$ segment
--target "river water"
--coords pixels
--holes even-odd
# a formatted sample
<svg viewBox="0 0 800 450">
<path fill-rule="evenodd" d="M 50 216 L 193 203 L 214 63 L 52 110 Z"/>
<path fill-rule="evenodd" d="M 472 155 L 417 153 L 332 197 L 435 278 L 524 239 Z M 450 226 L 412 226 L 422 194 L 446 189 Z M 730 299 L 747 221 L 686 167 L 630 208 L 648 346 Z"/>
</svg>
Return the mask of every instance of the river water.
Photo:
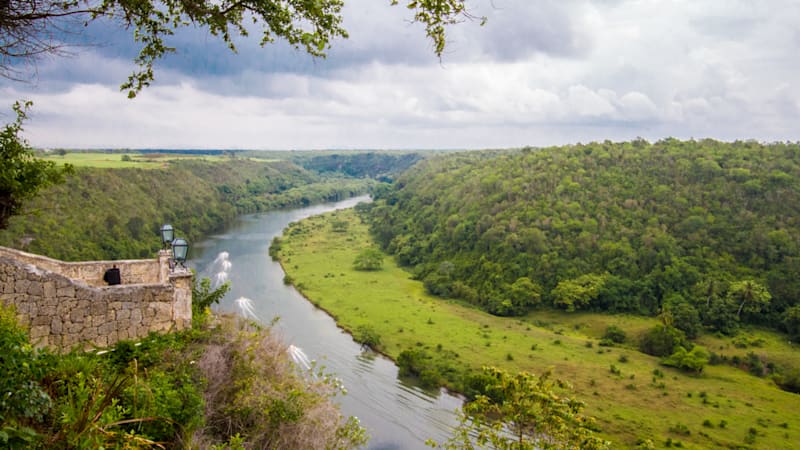
<svg viewBox="0 0 800 450">
<path fill-rule="evenodd" d="M 290 348 L 294 360 L 301 366 L 310 360 L 341 379 L 348 395 L 336 397 L 344 414 L 358 417 L 370 436 L 369 449 L 422 449 L 426 439 L 432 438 L 440 442 L 445 441 L 456 422 L 454 411 L 461 405 L 461 400 L 442 391 L 425 391 L 406 380 L 398 379 L 398 369 L 391 360 L 360 347 L 350 336 L 339 329 L 332 318 L 309 302 L 292 287 L 283 285 L 284 272 L 279 264 L 271 260 L 268 251 L 271 241 L 290 223 L 310 216 L 353 206 L 369 197 L 359 197 L 348 200 L 296 209 L 242 216 L 223 232 L 192 246 L 193 259 L 188 263 L 202 275 L 217 283 L 231 280 L 231 289 L 218 309 L 248 316 L 266 324 L 279 317 L 276 328 Z"/>
</svg>

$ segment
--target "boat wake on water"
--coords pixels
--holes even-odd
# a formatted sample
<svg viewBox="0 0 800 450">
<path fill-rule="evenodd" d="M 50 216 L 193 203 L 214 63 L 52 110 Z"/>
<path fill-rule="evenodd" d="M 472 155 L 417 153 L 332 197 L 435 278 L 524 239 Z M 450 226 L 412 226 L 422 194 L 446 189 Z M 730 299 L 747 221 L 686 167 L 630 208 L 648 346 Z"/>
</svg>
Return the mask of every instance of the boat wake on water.
<svg viewBox="0 0 800 450">
<path fill-rule="evenodd" d="M 235 300 L 235 303 L 240 313 L 243 317 L 252 319 L 257 320 L 259 319 L 256 312 L 254 308 L 253 302 L 251 299 L 244 297 L 240 297 Z"/>
<path fill-rule="evenodd" d="M 312 362 L 301 348 L 291 344 L 287 347 L 287 352 L 293 361 L 301 368 L 307 371 L 312 369 Z"/>
</svg>

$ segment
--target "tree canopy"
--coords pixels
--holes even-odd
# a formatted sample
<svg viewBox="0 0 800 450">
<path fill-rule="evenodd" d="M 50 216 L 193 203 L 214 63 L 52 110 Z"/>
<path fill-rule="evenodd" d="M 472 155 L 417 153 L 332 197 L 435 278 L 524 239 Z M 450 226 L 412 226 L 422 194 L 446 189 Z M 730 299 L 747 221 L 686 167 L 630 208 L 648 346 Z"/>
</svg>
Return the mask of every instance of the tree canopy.
<svg viewBox="0 0 800 450">
<path fill-rule="evenodd" d="M 566 382 L 552 379 L 549 372 L 538 377 L 526 372 L 512 373 L 492 367 L 485 367 L 481 378 L 485 381 L 485 393 L 463 407 L 460 423 L 450 440 L 442 444 L 430 442 L 432 446 L 449 449 L 463 449 L 490 448 L 510 450 L 559 449 L 575 448 L 600 450 L 609 448 L 609 443 L 595 436 L 593 432 L 594 419 L 581 414 L 584 404 L 562 393 L 570 387 Z"/>
<path fill-rule="evenodd" d="M 20 59 L 31 59 L 43 54 L 57 53 L 63 45 L 57 38 L 57 32 L 71 21 L 83 25 L 100 18 L 112 19 L 127 28 L 134 28 L 133 39 L 142 46 L 135 62 L 138 67 L 121 87 L 131 98 L 154 79 L 153 65 L 159 59 L 176 49 L 171 46 L 169 39 L 177 29 L 190 26 L 204 28 L 227 44 L 232 51 L 236 51 L 234 40 L 235 35 L 248 36 L 253 28 L 259 28 L 261 46 L 279 39 L 314 56 L 322 57 L 335 39 L 348 37 L 342 25 L 343 0 L 64 0 L 10 0 L 0 4 L 0 75 L 11 78 L 18 74 L 13 63 Z M 440 56 L 444 49 L 446 27 L 468 16 L 463 0 L 409 0 L 402 3 L 414 13 L 414 20 L 424 25 L 427 36 L 432 40 L 435 53 Z M 389 0 L 392 5 L 400 4 L 400 0 Z"/>
<path fill-rule="evenodd" d="M 15 121 L 6 125 L 0 132 L 0 229 L 5 229 L 8 225 L 8 218 L 19 213 L 24 201 L 35 195 L 42 188 L 55 183 L 63 181 L 65 174 L 72 172 L 72 165 L 57 166 L 54 162 L 36 159 L 32 150 L 24 139 L 18 135 L 22 130 L 22 124 L 26 117 L 26 110 L 31 103 L 22 104 L 18 102 L 13 106 L 16 117 Z"/>
<path fill-rule="evenodd" d="M 403 265 L 409 266 L 432 294 L 465 299 L 497 315 L 520 315 L 541 304 L 563 309 L 639 313 L 653 316 L 668 313 L 680 329 L 695 337 L 702 326 L 728 334 L 735 332 L 739 323 L 756 323 L 781 329 L 785 311 L 800 303 L 800 145 L 791 143 L 762 144 L 755 142 L 682 141 L 667 139 L 652 144 L 642 140 L 620 143 L 600 142 L 562 147 L 495 152 L 458 153 L 423 160 L 398 177 L 392 189 L 378 193 L 368 216 L 375 239 Z M 520 297 L 522 281 L 534 295 Z"/>
</svg>

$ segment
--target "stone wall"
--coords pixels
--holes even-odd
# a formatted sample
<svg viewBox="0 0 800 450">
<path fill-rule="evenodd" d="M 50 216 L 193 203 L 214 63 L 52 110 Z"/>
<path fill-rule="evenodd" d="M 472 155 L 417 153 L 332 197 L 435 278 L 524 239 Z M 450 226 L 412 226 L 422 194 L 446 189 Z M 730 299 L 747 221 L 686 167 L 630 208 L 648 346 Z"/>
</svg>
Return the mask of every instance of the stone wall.
<svg viewBox="0 0 800 450">
<path fill-rule="evenodd" d="M 43 256 L 3 247 L 0 247 L 0 257 L 7 257 L 45 269 L 65 276 L 72 279 L 81 280 L 92 286 L 104 286 L 103 276 L 106 270 L 114 265 L 119 267 L 123 284 L 153 284 L 166 282 L 161 273 L 158 259 L 146 260 L 93 261 L 85 262 L 65 262 Z"/>
<path fill-rule="evenodd" d="M 184 329 L 191 326 L 191 273 L 186 270 L 173 272 L 159 266 L 167 263 L 164 255 L 153 261 L 115 261 L 118 267 L 137 268 L 155 267 L 155 274 L 165 274 L 167 280 L 159 284 L 157 275 L 155 282 L 109 286 L 97 286 L 83 280 L 70 277 L 49 269 L 67 267 L 66 273 L 76 267 L 106 267 L 106 262 L 86 263 L 66 263 L 0 247 L 0 300 L 4 305 L 14 305 L 20 323 L 29 329 L 32 342 L 39 347 L 50 347 L 64 352 L 76 347 L 84 349 L 110 346 L 120 340 L 143 338 L 152 331 L 161 332 Z M 139 273 L 151 272 L 150 268 Z"/>
</svg>

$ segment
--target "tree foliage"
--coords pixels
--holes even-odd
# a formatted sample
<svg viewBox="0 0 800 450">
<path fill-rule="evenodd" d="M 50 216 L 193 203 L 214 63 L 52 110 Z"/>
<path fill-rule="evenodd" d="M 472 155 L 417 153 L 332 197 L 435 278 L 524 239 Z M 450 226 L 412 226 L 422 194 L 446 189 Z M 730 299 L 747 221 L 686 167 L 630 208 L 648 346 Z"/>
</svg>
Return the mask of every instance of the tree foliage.
<svg viewBox="0 0 800 450">
<path fill-rule="evenodd" d="M 661 364 L 668 366 L 676 367 L 682 370 L 695 373 L 701 373 L 704 367 L 709 362 L 709 355 L 707 351 L 700 346 L 695 346 L 688 352 L 684 347 L 679 346 L 674 353 L 662 360 Z"/>
<path fill-rule="evenodd" d="M 19 213 L 25 201 L 34 196 L 39 190 L 55 183 L 63 181 L 65 175 L 73 171 L 70 165 L 58 166 L 53 162 L 35 158 L 32 150 L 27 143 L 19 134 L 22 130 L 22 125 L 26 117 L 26 111 L 31 105 L 30 101 L 23 104 L 16 102 L 13 107 L 16 117 L 15 121 L 6 125 L 0 132 L 0 229 L 5 229 L 11 216 Z"/>
<path fill-rule="evenodd" d="M 368 247 L 359 252 L 354 261 L 354 267 L 356 270 L 367 271 L 381 270 L 383 263 L 383 254 L 379 249 L 372 247 Z"/>
<path fill-rule="evenodd" d="M 0 244 L 64 260 L 134 259 L 152 257 L 161 245 L 157 232 L 163 223 L 171 223 L 191 244 L 207 233 L 220 228 L 239 214 L 292 206 L 302 206 L 317 202 L 342 200 L 368 191 L 373 181 L 317 175 L 286 161 L 265 162 L 256 160 L 237 159 L 216 162 L 187 160 L 168 163 L 168 168 L 148 170 L 135 168 L 105 169 L 81 167 L 63 183 L 46 188 L 28 202 L 28 207 L 23 212 L 34 210 L 39 214 L 12 217 L 6 230 L 0 230 Z"/>
<path fill-rule="evenodd" d="M 400 264 L 413 267 L 413 274 L 435 290 L 474 303 L 495 314 L 522 314 L 542 304 L 566 309 L 637 313 L 654 316 L 668 312 L 675 318 L 674 324 L 693 336 L 705 327 L 731 335 L 743 322 L 782 328 L 783 312 L 800 302 L 800 145 L 791 143 L 762 144 L 754 142 L 683 141 L 667 139 L 651 144 L 643 140 L 622 143 L 600 142 L 563 147 L 449 154 L 422 160 L 397 179 L 392 189 L 378 194 L 368 216 L 374 237 Z M 540 302 L 532 302 L 521 308 L 511 308 L 515 280 L 526 278 L 540 288 Z M 445 261 L 451 266 L 446 276 L 441 275 L 440 266 Z"/>
<path fill-rule="evenodd" d="M 467 449 L 488 448 L 516 450 L 551 449 L 608 449 L 610 444 L 595 436 L 592 431 L 594 420 L 581 414 L 584 404 L 561 393 L 570 386 L 566 383 L 552 378 L 549 372 L 538 377 L 526 372 L 512 373 L 488 366 L 483 371 L 484 393 L 464 406 L 460 415 L 461 421 L 450 440 L 442 444 L 430 443 L 435 446 L 448 449 Z"/>
<path fill-rule="evenodd" d="M 169 39 L 179 28 L 190 27 L 204 28 L 213 36 L 223 41 L 232 51 L 236 51 L 235 36 L 247 36 L 257 27 L 262 46 L 280 39 L 313 56 L 322 57 L 335 39 L 349 36 L 342 26 L 343 0 L 129 0 L 11 0 L 0 5 L 0 76 L 11 77 L 15 75 L 14 61 L 18 59 L 31 59 L 43 54 L 57 53 L 62 45 L 55 39 L 56 31 L 71 24 L 86 24 L 100 18 L 109 19 L 134 30 L 133 39 L 142 46 L 135 61 L 138 67 L 121 87 L 131 98 L 154 80 L 154 62 L 175 50 Z M 464 0 L 410 0 L 402 3 L 413 12 L 415 21 L 424 25 L 427 35 L 433 42 L 436 55 L 441 55 L 444 49 L 446 27 L 455 23 L 462 17 L 469 17 L 465 10 Z M 400 4 L 399 0 L 391 0 L 392 5 Z"/>
<path fill-rule="evenodd" d="M 210 306 L 218 303 L 230 289 L 230 282 L 228 281 L 219 286 L 212 288 L 211 281 L 207 276 L 203 278 L 198 282 L 197 274 L 192 270 L 192 304 L 193 314 L 198 314 Z"/>
<path fill-rule="evenodd" d="M 658 324 L 644 333 L 640 340 L 639 346 L 641 351 L 650 355 L 662 357 L 670 355 L 685 343 L 685 335 L 679 330 L 671 326 L 662 324 Z"/>
</svg>

